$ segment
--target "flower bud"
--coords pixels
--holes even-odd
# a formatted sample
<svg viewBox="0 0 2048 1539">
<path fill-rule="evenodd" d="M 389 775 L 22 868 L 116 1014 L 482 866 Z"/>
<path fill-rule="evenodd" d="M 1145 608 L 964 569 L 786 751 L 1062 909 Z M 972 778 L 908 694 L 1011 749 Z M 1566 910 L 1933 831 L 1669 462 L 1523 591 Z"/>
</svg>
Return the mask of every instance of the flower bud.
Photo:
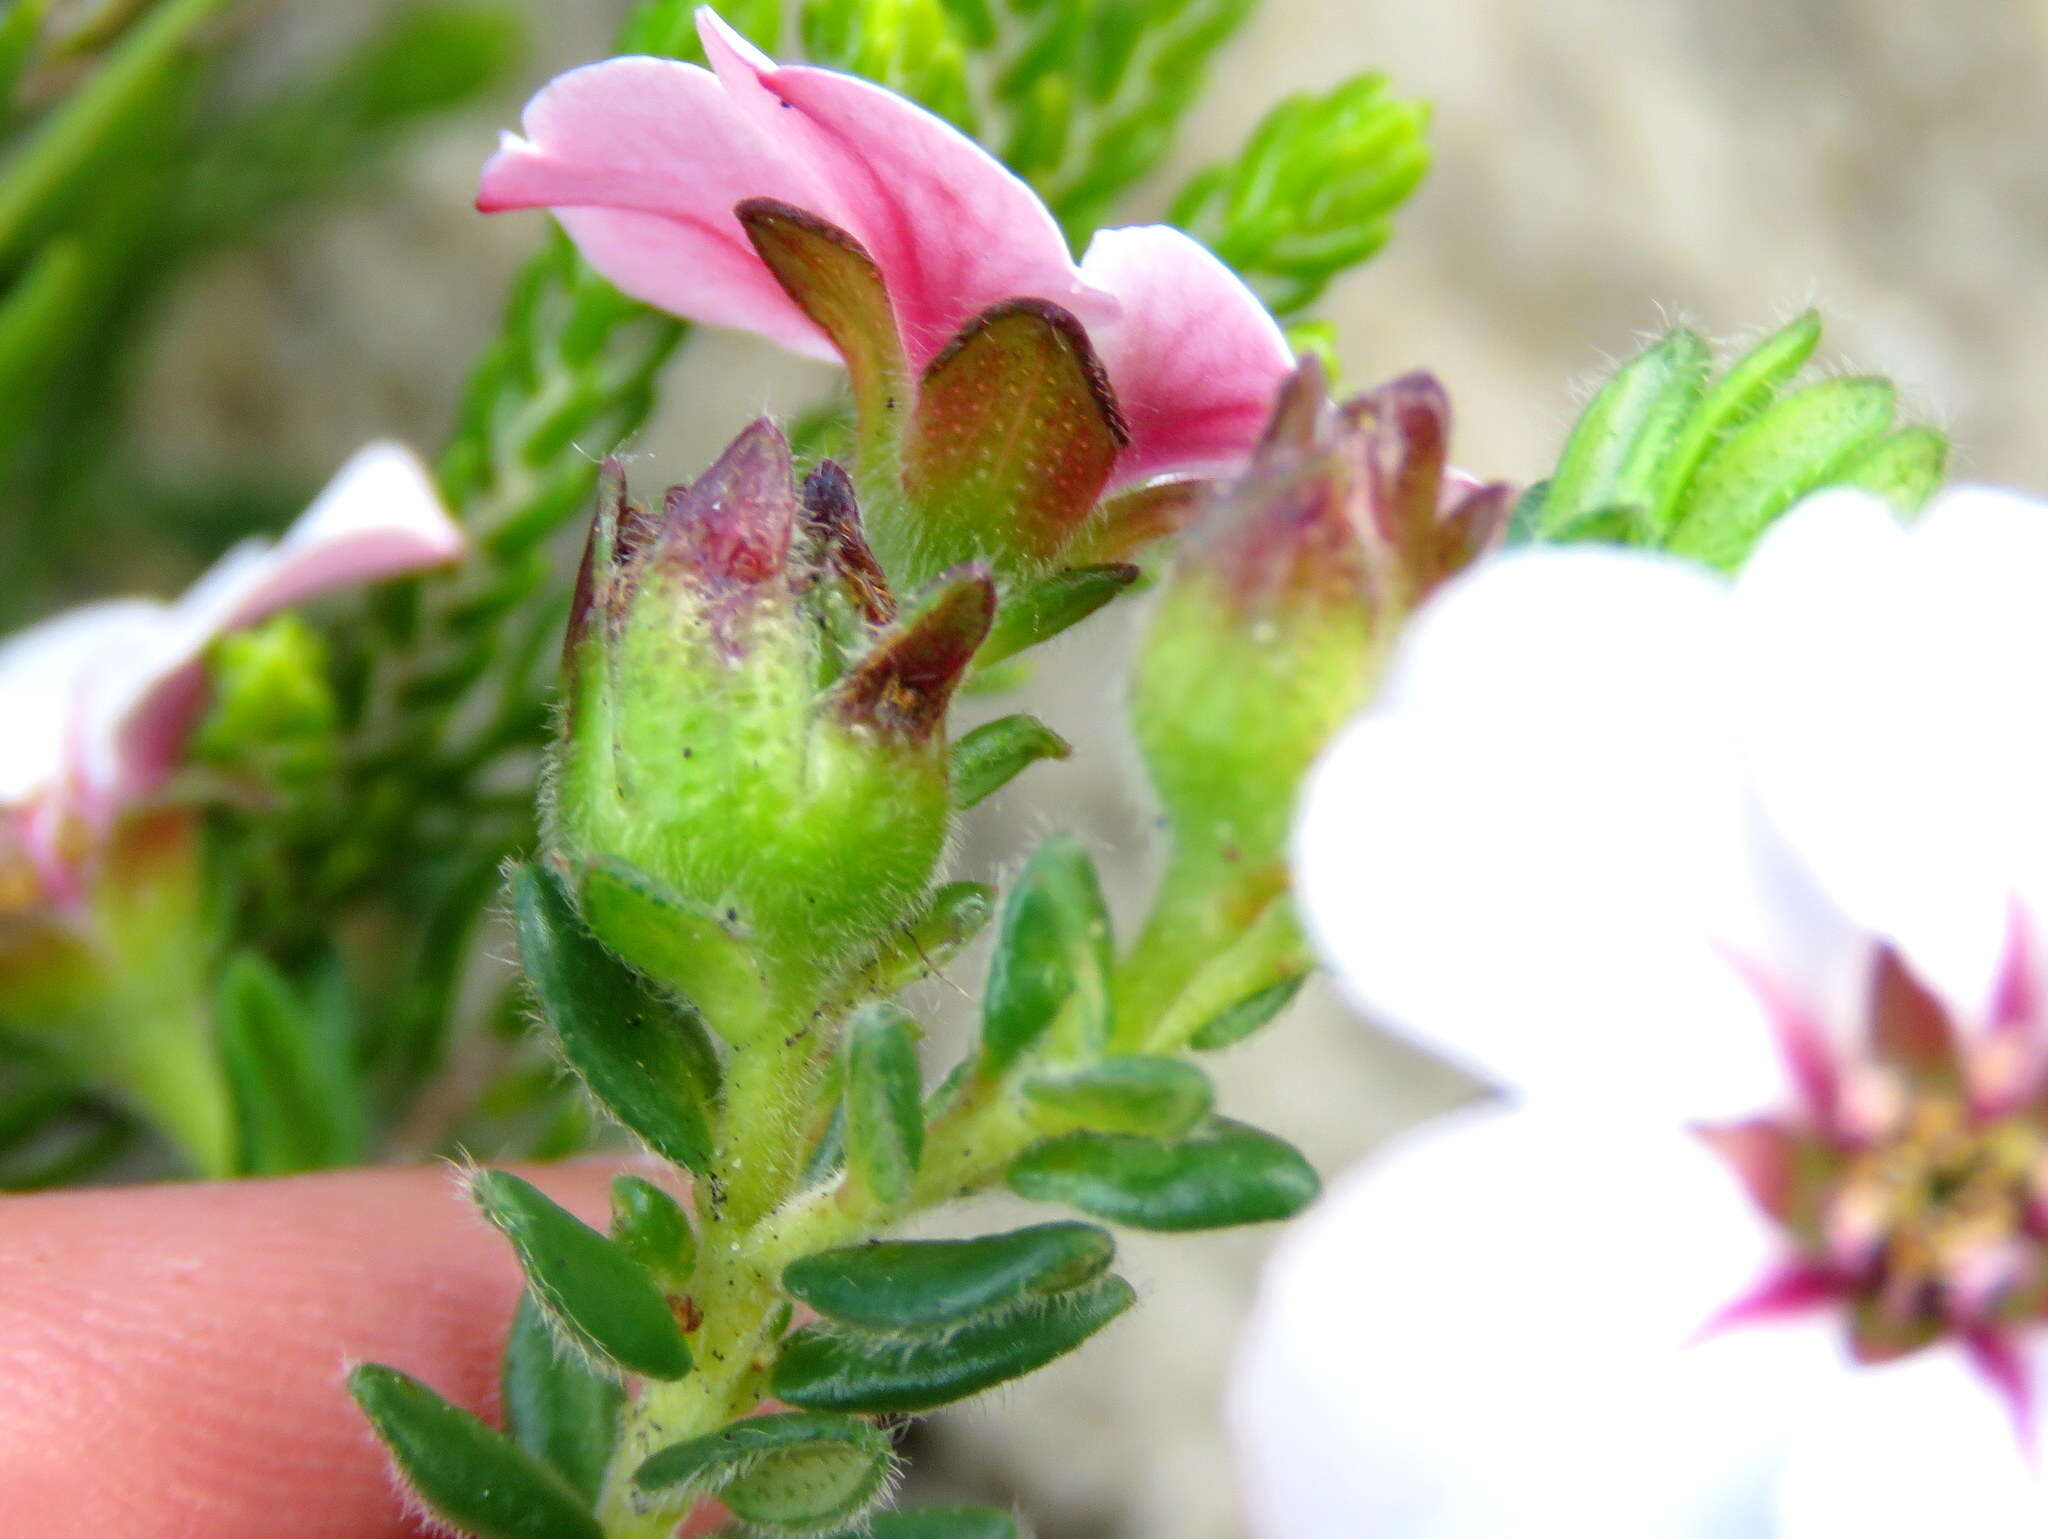
<svg viewBox="0 0 2048 1539">
<path fill-rule="evenodd" d="M 995 598 L 985 570 L 958 568 L 899 608 L 866 550 L 850 488 L 835 466 L 822 467 L 798 494 L 784 437 L 766 420 L 751 426 L 695 484 L 670 490 L 658 516 L 630 505 L 612 468 L 580 573 L 569 630 L 566 710 L 555 756 L 548 829 L 550 852 L 582 891 L 587 922 L 622 956 L 697 1002 L 718 1029 L 737 1036 L 810 990 L 905 917 L 926 888 L 944 844 L 949 813 L 943 718 L 953 690 L 987 630 Z"/>
<path fill-rule="evenodd" d="M 1256 872 L 1280 861 L 1296 786 L 1332 733 L 1362 705 L 1398 625 L 1422 597 L 1498 539 L 1510 504 L 1507 487 L 1480 487 L 1446 468 L 1449 405 L 1433 377 L 1410 374 L 1341 406 L 1331 402 L 1320 364 L 1307 357 L 1285 386 L 1248 473 L 1216 497 L 1184 544 L 1166 582 L 1137 670 L 1133 724 L 1182 852 Z"/>
</svg>

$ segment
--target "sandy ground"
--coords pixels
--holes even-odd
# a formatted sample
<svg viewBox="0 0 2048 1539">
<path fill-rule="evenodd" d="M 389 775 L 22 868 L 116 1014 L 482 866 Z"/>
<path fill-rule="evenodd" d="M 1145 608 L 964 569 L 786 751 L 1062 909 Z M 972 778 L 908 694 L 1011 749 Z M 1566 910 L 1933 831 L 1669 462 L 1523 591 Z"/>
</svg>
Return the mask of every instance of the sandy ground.
<svg viewBox="0 0 2048 1539">
<path fill-rule="evenodd" d="M 1644 329 L 1680 315 L 1723 337 L 1749 336 L 1814 301 L 1830 316 L 1829 366 L 1894 373 L 1917 409 L 1952 428 L 1961 473 L 2047 490 L 2048 288 L 2038 277 L 2047 245 L 2048 7 L 2037 0 L 1802 0 L 1384 0 L 1269 0 L 1189 134 L 1180 169 L 1227 150 L 1274 96 L 1376 66 L 1436 104 L 1437 170 L 1388 253 L 1331 295 L 1349 376 L 1359 381 L 1426 364 L 1445 377 L 1459 408 L 1458 458 L 1491 474 L 1524 479 L 1544 470 L 1587 382 Z M 491 328 L 502 284 L 536 232 L 530 221 L 467 214 L 467 186 L 494 128 L 481 119 L 448 126 L 416 149 L 390 197 L 307 224 L 263 250 L 220 263 L 185 293 L 155 370 L 149 432 L 164 457 L 204 460 L 253 448 L 316 473 L 372 431 L 434 437 L 468 356 Z M 1046 1537 L 1217 1539 L 1236 1532 L 1229 1468 L 1215 1410 L 1223 1365 L 1270 1234 L 1246 1233 L 1162 1243 L 1134 1236 L 1125 1253 L 1146 1305 L 1088 1352 L 974 1410 L 941 1419 L 924 1441 L 931 1488 L 1020 1500 Z M 1473 1089 L 1361 1023 L 1317 987 L 1284 1024 L 1229 1058 L 1222 1077 L 1229 1110 L 1292 1135 L 1328 1170 L 1356 1160 L 1387 1135 Z M 1027 702 L 1081 744 L 1076 763 L 1040 770 L 999 804 L 960 856 L 963 871 L 985 871 L 1052 826 L 1079 826 L 1111 849 L 1112 882 L 1126 913 L 1143 893 L 1145 812 L 1127 788 L 1119 704 L 1100 658 L 1132 629 L 1129 615 L 1045 664 Z M 821 378 L 742 339 L 706 337 L 641 446 L 640 477 L 689 473 L 754 412 L 800 406 Z M 599 50 L 610 6 L 536 2 L 541 47 L 530 80 Z M 1178 178 L 1169 175 L 1131 214 L 1154 214 Z"/>
</svg>

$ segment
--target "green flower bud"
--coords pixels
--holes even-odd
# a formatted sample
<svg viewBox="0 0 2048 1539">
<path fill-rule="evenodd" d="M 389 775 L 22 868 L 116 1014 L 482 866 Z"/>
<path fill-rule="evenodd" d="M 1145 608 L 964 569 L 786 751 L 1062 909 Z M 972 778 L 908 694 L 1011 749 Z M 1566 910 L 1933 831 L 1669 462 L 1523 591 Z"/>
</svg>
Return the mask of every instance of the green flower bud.
<svg viewBox="0 0 2048 1539">
<path fill-rule="evenodd" d="M 950 808 L 943 713 L 993 614 L 993 584 L 980 567 L 951 571 L 901 609 L 867 552 L 846 477 L 828 463 L 797 490 L 784 437 L 765 420 L 748 429 L 694 485 L 670 490 L 658 515 L 629 504 L 612 468 L 576 589 L 567 648 L 566 707 L 554 757 L 547 831 L 550 854 L 582 894 L 587 922 L 619 954 L 696 1002 L 719 1031 L 741 1037 L 773 1017 L 776 1003 L 815 989 L 909 916 L 928 885 L 945 841 Z"/>
<path fill-rule="evenodd" d="M 1405 376 L 1341 406 L 1331 403 L 1319 362 L 1309 357 L 1286 386 L 1249 472 L 1209 506 L 1170 569 L 1137 670 L 1133 703 L 1135 733 L 1182 853 L 1254 872 L 1276 866 L 1282 856 L 1296 786 L 1339 725 L 1363 704 L 1394 631 L 1419 599 L 1498 538 L 1510 503 L 1507 487 L 1477 485 L 1446 467 L 1449 406 L 1437 381 L 1423 374 Z"/>
</svg>

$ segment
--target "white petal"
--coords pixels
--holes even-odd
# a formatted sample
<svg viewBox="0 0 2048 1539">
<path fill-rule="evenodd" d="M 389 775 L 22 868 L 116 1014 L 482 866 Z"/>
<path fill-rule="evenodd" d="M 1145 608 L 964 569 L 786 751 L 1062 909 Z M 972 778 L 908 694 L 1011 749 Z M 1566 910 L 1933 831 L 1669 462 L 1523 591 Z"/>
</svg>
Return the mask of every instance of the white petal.
<svg viewBox="0 0 2048 1539">
<path fill-rule="evenodd" d="M 2048 1489 L 2043 1489 L 2039 1447 L 2028 1462 L 2005 1406 L 1957 1350 L 1937 1347 L 1882 1367 L 1854 1368 L 1798 1426 L 1788 1444 L 1780 1501 L 1780 1539 L 1923 1539 L 1952 1535 L 1962 1539 L 2037 1539 L 2048 1530 Z"/>
<path fill-rule="evenodd" d="M 1298 890 L 1309 929 L 1347 987 L 1368 1009 L 1481 1072 L 1532 1094 L 1659 1103 L 1675 1115 L 1724 1116 L 1758 1109 L 1783 1095 L 1782 1068 L 1757 1002 L 1727 963 L 1730 949 L 1771 966 L 1833 964 L 1852 939 L 1827 907 L 1812 900 L 1757 815 L 1741 780 L 1725 693 L 1726 597 L 1711 579 L 1670 562 L 1591 550 L 1510 557 L 1482 568 L 1421 615 L 1398 662 L 1384 714 L 1348 729 L 1311 776 L 1294 846 Z"/>
<path fill-rule="evenodd" d="M 0 805 L 17 804 L 54 785 L 80 752 L 93 673 L 113 660 L 151 649 L 169 624 L 167 606 L 144 598 L 99 602 L 67 611 L 22 631 L 0 645 L 0 720 L 7 724 L 0 736 Z"/>
<path fill-rule="evenodd" d="M 1699 1325 L 1760 1274 L 1773 1243 L 1728 1174 L 1697 1145 L 1675 1132 L 1631 1136 L 1548 1115 L 1486 1109 L 1443 1121 L 1340 1183 L 1289 1235 L 1271 1262 L 1235 1370 L 1229 1407 L 1253 1533 L 1264 1539 L 1723 1539 L 1764 1534 L 1783 1425 L 1839 1365 L 1839 1355 L 1817 1325 L 1771 1325 L 1695 1340 Z"/>
<path fill-rule="evenodd" d="M 1836 901 L 1865 924 L 1896 939 L 1930 980 L 1966 1007 L 1981 1004 L 2001 953 L 2012 899 L 2048 902 L 2048 694 L 2048 506 L 1987 489 L 1962 489 L 1943 496 L 1913 530 L 1902 530 L 1881 503 L 1863 494 L 1838 490 L 1807 500 L 1762 541 L 1738 587 L 1742 642 L 1739 656 L 1754 777 L 1773 817 Z"/>
</svg>

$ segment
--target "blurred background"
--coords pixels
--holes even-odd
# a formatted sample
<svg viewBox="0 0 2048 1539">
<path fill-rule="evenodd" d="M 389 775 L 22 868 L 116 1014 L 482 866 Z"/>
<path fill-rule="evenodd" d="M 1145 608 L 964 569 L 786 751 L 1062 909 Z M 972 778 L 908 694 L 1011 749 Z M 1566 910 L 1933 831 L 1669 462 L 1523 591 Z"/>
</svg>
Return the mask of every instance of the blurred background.
<svg viewBox="0 0 2048 1539">
<path fill-rule="evenodd" d="M 1545 473 L 1589 383 L 1647 331 L 1681 318 L 1720 338 L 1750 338 L 1811 303 L 1825 311 L 1831 364 L 1897 377 L 1910 409 L 1953 433 L 1956 473 L 2048 491 L 2048 285 L 2038 279 L 2048 241 L 2048 7 L 2035 0 L 1546 0 L 1268 0 L 1222 61 L 1172 161 L 1124 213 L 1156 215 L 1190 168 L 1232 151 L 1275 97 L 1375 68 L 1434 105 L 1435 168 L 1385 253 L 1335 286 L 1322 304 L 1351 382 L 1427 366 L 1445 378 L 1458 411 L 1456 458 L 1490 477 L 1531 480 Z M 140 161 L 134 217 L 161 221 L 191 252 L 108 324 L 151 329 L 124 372 L 122 417 L 93 432 L 43 433 L 63 414 L 107 409 L 53 384 L 10 467 L 0 547 L 10 630 L 52 601 L 130 589 L 169 593 L 242 529 L 281 520 L 363 438 L 396 433 L 432 450 L 445 435 L 470 360 L 495 331 L 506 284 L 543 232 L 540 216 L 483 219 L 468 208 L 476 169 L 530 90 L 559 69 L 601 55 L 618 22 L 619 0 L 525 0 L 526 35 L 481 39 L 496 62 L 478 81 L 414 82 L 418 105 L 463 99 L 457 111 L 407 114 L 340 147 L 315 189 L 252 183 L 232 228 L 209 233 L 188 166 Z M 1237 1524 L 1217 1405 L 1229 1348 L 1270 1232 L 1127 1242 L 1128 1269 L 1146 1305 L 1081 1355 L 917 1434 L 927 1490 L 1018 1503 L 1045 1537 L 1229 1536 Z M 1282 1026 L 1239 1049 L 1223 1079 L 1227 1110 L 1296 1139 L 1326 1172 L 1340 1171 L 1404 1125 L 1477 1089 L 1377 1034 L 1314 986 Z M 1075 761 L 1037 771 L 1001 800 L 956 859 L 961 875 L 999 869 L 1039 832 L 1077 824 L 1118 858 L 1110 874 L 1126 909 L 1143 895 L 1146 811 L 1131 793 L 1120 716 L 1100 651 L 1125 644 L 1138 616 L 1116 611 L 1048 653 L 1024 703 L 1077 741 Z M 698 333 L 655 421 L 629 449 L 637 483 L 689 476 L 750 416 L 806 407 L 831 378 L 744 338 Z M 249 47 L 230 88 L 250 92 L 356 49 L 406 7 L 359 1 L 243 7 Z"/>
</svg>

